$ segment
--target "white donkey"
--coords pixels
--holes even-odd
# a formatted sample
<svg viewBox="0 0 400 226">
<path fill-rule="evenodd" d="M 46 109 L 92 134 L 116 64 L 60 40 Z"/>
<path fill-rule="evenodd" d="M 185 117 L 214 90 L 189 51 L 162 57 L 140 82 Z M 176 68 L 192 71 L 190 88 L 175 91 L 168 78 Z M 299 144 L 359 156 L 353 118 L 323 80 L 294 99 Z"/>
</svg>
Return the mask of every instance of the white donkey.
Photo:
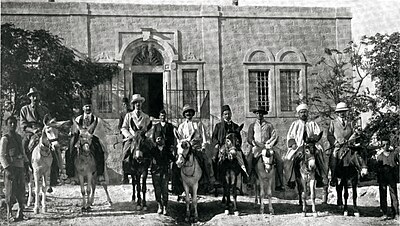
<svg viewBox="0 0 400 226">
<path fill-rule="evenodd" d="M 68 121 L 63 121 L 57 122 L 54 118 L 46 122 L 48 116 L 46 115 L 43 120 L 44 125 L 41 136 L 38 144 L 34 148 L 32 152 L 32 157 L 31 161 L 33 170 L 33 177 L 35 184 L 35 199 L 34 212 L 36 215 L 39 211 L 39 192 L 41 188 L 42 202 L 42 212 L 46 212 L 46 194 L 48 183 L 50 178 L 50 174 L 51 166 L 53 161 L 53 157 L 52 152 L 55 152 L 59 166 L 61 165 L 61 156 L 59 152 L 60 146 L 58 140 L 58 127 L 62 125 Z M 28 188 L 29 190 L 27 206 L 30 206 L 32 202 L 32 179 L 28 183 Z M 40 184 L 41 179 L 42 181 L 41 187 Z"/>
</svg>

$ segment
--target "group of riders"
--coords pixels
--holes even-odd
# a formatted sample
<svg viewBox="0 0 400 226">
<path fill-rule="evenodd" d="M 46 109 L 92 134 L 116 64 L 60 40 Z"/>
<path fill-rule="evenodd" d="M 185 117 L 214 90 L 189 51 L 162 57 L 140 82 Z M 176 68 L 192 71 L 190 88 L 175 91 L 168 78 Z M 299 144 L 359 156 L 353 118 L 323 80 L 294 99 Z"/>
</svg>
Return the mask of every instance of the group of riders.
<svg viewBox="0 0 400 226">
<path fill-rule="evenodd" d="M 185 120 L 176 128 L 167 120 L 167 114 L 165 110 L 159 112 L 159 123 L 153 125 L 149 116 L 142 111 L 142 104 L 146 99 L 139 94 L 134 94 L 129 102 L 128 97 L 122 100 L 123 110 L 120 114 L 119 129 L 123 137 L 123 183 L 129 183 L 128 170 L 126 163 L 132 154 L 132 144 L 138 136 L 145 136 L 148 141 L 158 148 L 155 152 L 167 152 L 171 154 L 160 155 L 152 162 L 163 164 L 173 162 L 176 151 L 176 143 L 175 132 L 182 139 L 188 140 L 203 170 L 203 179 L 204 191 L 213 192 L 216 183 L 220 180 L 216 164 L 219 154 L 225 145 L 227 135 L 237 130 L 240 126 L 232 120 L 232 112 L 229 105 L 222 105 L 221 110 L 221 121 L 215 125 L 210 142 L 208 140 L 202 123 L 194 119 L 196 109 L 188 105 L 183 106 L 182 114 Z M 279 152 L 275 148 L 278 138 L 277 133 L 273 125 L 263 117 L 268 113 L 262 106 L 252 110 L 257 119 L 248 126 L 247 143 L 251 148 L 246 156 L 241 150 L 242 139 L 239 134 L 236 159 L 241 169 L 245 183 L 253 170 L 253 159 L 259 157 L 263 159 L 264 163 L 268 163 L 268 156 L 274 155 L 276 171 L 276 190 L 283 190 L 286 184 L 289 188 L 294 188 L 296 174 L 294 165 L 298 162 L 301 155 L 300 148 L 304 145 L 305 137 L 320 134 L 322 130 L 317 123 L 309 118 L 309 110 L 307 104 L 300 104 L 296 109 L 298 117 L 291 125 L 286 137 L 287 151 L 285 155 L 281 157 Z M 38 141 L 43 124 L 43 119 L 49 112 L 47 108 L 40 104 L 40 94 L 37 89 L 31 88 L 27 94 L 31 103 L 21 108 L 20 115 L 20 126 L 23 132 L 22 138 L 15 133 L 16 121 L 15 117 L 11 116 L 6 120 L 6 126 L 12 128 L 2 136 L 2 148 L 7 141 L 12 144 L 14 158 L 6 158 L 4 147 L 0 156 L 0 162 L 10 175 L 15 172 L 19 172 L 16 177 L 23 177 L 23 168 L 29 165 L 31 149 Z M 352 122 L 347 119 L 347 113 L 350 109 L 342 102 L 337 104 L 335 111 L 338 117 L 331 121 L 327 133 L 327 139 L 331 147 L 324 152 L 321 145 L 317 145 L 316 164 L 317 186 L 327 186 L 328 180 L 328 168 L 331 169 L 331 176 L 330 185 L 334 187 L 337 183 L 335 167 L 343 154 L 343 145 L 356 140 L 357 136 Z M 99 119 L 93 113 L 90 99 L 84 99 L 82 105 L 83 113 L 74 119 L 80 127 L 88 129 L 89 133 L 94 133 Z M 96 164 L 98 182 L 104 182 L 105 161 L 103 148 L 98 137 L 94 135 L 92 142 Z M 79 130 L 75 129 L 72 133 L 68 152 L 66 154 L 66 171 L 69 178 L 74 178 L 74 167 L 72 163 L 75 156 L 74 148 L 79 137 Z M 179 169 L 172 163 L 172 179 L 173 192 L 177 194 L 182 192 Z M 153 171 L 157 171 L 161 179 L 169 177 L 169 168 L 155 167 Z M 22 200 L 23 192 L 16 192 L 17 202 Z M 326 155 L 330 156 L 329 161 L 329 167 L 326 167 Z M 17 215 L 17 219 L 23 218 L 22 209 Z M 55 156 L 56 161 L 61 161 L 61 156 Z M 284 170 L 287 179 L 285 184 L 283 177 Z M 12 197 L 6 197 L 9 204 Z M 9 188 L 16 185 L 10 182 Z M 11 164 L 13 172 L 9 170 Z M 165 183 L 165 179 L 160 182 Z"/>
</svg>

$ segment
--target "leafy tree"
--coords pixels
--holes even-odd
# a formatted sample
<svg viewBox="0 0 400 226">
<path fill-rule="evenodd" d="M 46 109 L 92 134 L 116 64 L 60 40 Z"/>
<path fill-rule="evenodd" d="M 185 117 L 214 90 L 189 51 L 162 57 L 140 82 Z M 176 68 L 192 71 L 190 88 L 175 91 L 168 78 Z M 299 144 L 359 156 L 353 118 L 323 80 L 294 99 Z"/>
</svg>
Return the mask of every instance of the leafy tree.
<svg viewBox="0 0 400 226">
<path fill-rule="evenodd" d="M 51 113 L 58 118 L 63 119 L 69 118 L 72 114 L 72 109 L 74 105 L 79 97 L 90 97 L 92 89 L 97 85 L 111 79 L 118 71 L 118 66 L 113 64 L 101 64 L 92 62 L 90 59 L 79 59 L 72 50 L 64 46 L 60 37 L 44 30 L 33 30 L 33 31 L 17 28 L 12 24 L 1 24 L 1 77 L 2 81 L 1 86 L 2 95 L 10 95 L 14 96 L 15 109 L 18 113 L 20 109 L 26 102 L 26 94 L 30 87 L 35 87 L 41 91 L 42 102 L 47 105 Z"/>
<path fill-rule="evenodd" d="M 340 102 L 346 102 L 351 109 L 350 114 L 351 120 L 357 120 L 361 112 L 372 112 L 372 117 L 368 125 L 364 131 L 369 137 L 376 133 L 380 137 L 389 135 L 395 143 L 399 143 L 400 103 L 400 75 L 399 70 L 400 58 L 400 33 L 396 32 L 390 35 L 386 34 L 382 35 L 378 33 L 374 36 L 368 37 L 364 36 L 361 41 L 360 45 L 350 42 L 347 48 L 342 51 L 335 49 L 325 49 L 325 55 L 317 64 L 322 66 L 322 71 L 316 79 L 317 84 L 314 89 L 315 92 L 309 97 L 309 101 L 317 110 L 320 116 L 324 119 L 331 119 L 334 111 L 335 105 Z M 375 91 L 363 86 L 367 77 L 372 77 L 375 83 L 376 89 Z"/>
</svg>

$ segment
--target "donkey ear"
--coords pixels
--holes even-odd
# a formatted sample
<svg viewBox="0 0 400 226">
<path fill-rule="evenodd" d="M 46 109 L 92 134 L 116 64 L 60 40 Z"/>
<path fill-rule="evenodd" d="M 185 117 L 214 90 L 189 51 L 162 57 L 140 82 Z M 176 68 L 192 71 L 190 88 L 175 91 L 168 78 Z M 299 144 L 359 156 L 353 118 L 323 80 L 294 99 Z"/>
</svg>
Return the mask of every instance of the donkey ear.
<svg viewBox="0 0 400 226">
<path fill-rule="evenodd" d="M 88 129 L 89 133 L 93 133 L 97 126 L 98 122 L 98 117 L 95 117 L 95 119 L 92 123 L 92 125 L 91 123 Z"/>
<path fill-rule="evenodd" d="M 235 130 L 238 132 L 239 132 L 243 129 L 244 125 L 244 123 L 243 123 Z"/>
<path fill-rule="evenodd" d="M 45 116 L 43 118 L 43 123 L 46 127 L 47 125 L 49 114 L 45 114 Z"/>
<path fill-rule="evenodd" d="M 323 132 L 322 130 L 317 137 L 316 143 L 317 142 L 322 138 Z"/>
<path fill-rule="evenodd" d="M 74 118 L 72 118 L 72 123 L 75 128 L 78 129 L 79 133 L 82 129 L 78 123 L 76 122 Z"/>
</svg>

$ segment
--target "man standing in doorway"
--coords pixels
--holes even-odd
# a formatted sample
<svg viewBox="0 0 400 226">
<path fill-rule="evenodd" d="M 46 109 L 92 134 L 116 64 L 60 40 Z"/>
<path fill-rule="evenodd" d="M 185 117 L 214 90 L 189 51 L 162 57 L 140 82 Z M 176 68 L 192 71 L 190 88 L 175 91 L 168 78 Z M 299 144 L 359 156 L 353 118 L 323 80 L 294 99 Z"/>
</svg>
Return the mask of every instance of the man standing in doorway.
<svg viewBox="0 0 400 226">
<path fill-rule="evenodd" d="M 121 130 L 125 116 L 126 116 L 126 114 L 132 111 L 130 107 L 129 101 L 127 97 L 124 97 L 122 100 L 122 109 L 119 116 L 119 120 L 118 129 L 120 132 L 122 134 Z M 124 171 L 123 170 L 123 175 L 122 184 L 129 184 L 129 180 L 128 173 Z M 124 139 L 127 138 L 122 135 L 122 138 Z M 124 145 L 125 142 L 124 141 L 122 145 Z M 123 164 L 123 159 L 122 161 L 122 166 Z M 123 167 L 122 167 L 123 169 L 125 168 Z"/>
</svg>

